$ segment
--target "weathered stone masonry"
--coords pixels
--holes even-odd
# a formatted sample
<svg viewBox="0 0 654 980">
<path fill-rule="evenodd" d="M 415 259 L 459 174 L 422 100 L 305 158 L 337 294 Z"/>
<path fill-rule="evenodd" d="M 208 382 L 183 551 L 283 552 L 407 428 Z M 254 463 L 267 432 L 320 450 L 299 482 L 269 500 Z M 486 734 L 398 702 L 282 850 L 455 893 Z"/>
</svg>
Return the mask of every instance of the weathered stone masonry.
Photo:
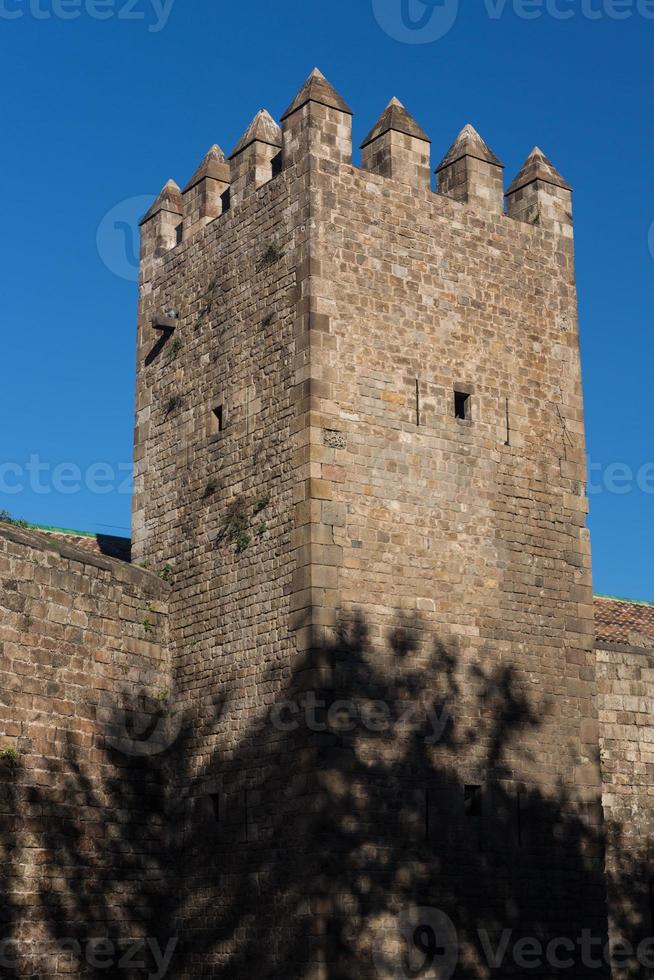
<svg viewBox="0 0 654 980">
<path fill-rule="evenodd" d="M 630 934 L 633 940 L 654 934 L 654 874 L 652 866 L 654 837 L 654 605 L 598 597 L 596 601 L 597 639 L 597 670 L 604 813 L 609 829 L 608 871 L 610 902 L 616 921 L 616 934 Z"/>
<path fill-rule="evenodd" d="M 152 573 L 97 555 L 60 540 L 2 524 L 0 528 L 0 683 L 2 746 L 17 752 L 17 765 L 3 761 L 0 774 L 2 877 L 0 892 L 3 941 L 11 937 L 16 946 L 2 948 L 2 976 L 92 976 L 60 938 L 83 943 L 106 936 L 115 940 L 150 935 L 152 911 L 165 893 L 161 843 L 164 779 L 136 754 L 125 754 L 119 740 L 125 734 L 120 708 L 131 703 L 136 692 L 153 699 L 170 687 L 170 664 L 167 653 L 167 586 Z"/>
<path fill-rule="evenodd" d="M 607 642 L 602 630 L 619 621 L 626 604 L 593 599 L 585 485 L 585 451 L 570 187 L 537 148 L 504 195 L 503 164 L 471 126 L 465 127 L 438 167 L 438 192 L 431 191 L 430 138 L 394 98 L 364 141 L 361 168 L 352 163 L 352 111 L 316 70 L 277 123 L 262 109 L 228 158 L 214 145 L 183 190 L 169 180 L 143 221 L 138 335 L 132 559 L 150 572 L 103 559 L 11 529 L 0 538 L 8 550 L 7 616 L 1 625 L 11 710 L 4 737 L 16 740 L 24 758 L 12 792 L 34 792 L 47 769 L 54 827 L 67 823 L 66 793 L 80 800 L 94 846 L 114 806 L 120 828 L 103 863 L 83 835 L 54 875 L 46 829 L 35 825 L 36 855 L 16 861 L 10 881 L 30 881 L 23 903 L 7 896 L 12 934 L 30 916 L 36 936 L 60 935 L 70 897 L 54 907 L 35 884 L 49 874 L 47 892 L 74 891 L 81 868 L 97 906 L 87 918 L 97 931 L 177 938 L 174 977 L 360 978 L 401 975 L 405 923 L 437 911 L 448 915 L 461 943 L 457 976 L 489 976 L 478 934 L 577 938 L 585 928 L 601 937 L 644 935 L 650 914 L 651 776 L 646 715 L 652 688 L 646 643 Z M 127 702 L 145 728 L 143 758 L 119 740 L 116 710 Z M 53 632 L 35 640 L 29 604 Z M 80 958 L 47 974 L 88 975 Z M 522 976 L 519 965 L 506 962 L 493 976 Z M 15 799 L 5 806 L 7 829 L 15 833 Z M 151 788 L 139 803 L 135 779 Z M 21 555 L 32 555 L 33 584 Z M 596 646 L 595 606 L 602 626 Z"/>
</svg>

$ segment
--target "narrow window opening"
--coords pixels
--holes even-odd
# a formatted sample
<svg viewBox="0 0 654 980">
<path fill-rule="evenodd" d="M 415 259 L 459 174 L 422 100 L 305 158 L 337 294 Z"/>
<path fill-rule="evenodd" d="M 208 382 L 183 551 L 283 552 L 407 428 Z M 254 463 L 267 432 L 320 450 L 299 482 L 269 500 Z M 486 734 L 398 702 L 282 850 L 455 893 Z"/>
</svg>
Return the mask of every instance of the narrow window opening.
<svg viewBox="0 0 654 980">
<path fill-rule="evenodd" d="M 223 214 L 229 211 L 231 206 L 231 188 L 227 188 L 221 195 L 222 211 Z"/>
<path fill-rule="evenodd" d="M 469 393 L 465 393 L 461 391 L 454 391 L 455 417 L 460 420 L 469 420 L 471 417 L 471 397 Z"/>
<path fill-rule="evenodd" d="M 505 445 L 510 447 L 511 443 L 511 439 L 510 416 L 510 409 L 509 400 L 507 397 L 506 402 L 506 441 Z"/>
<path fill-rule="evenodd" d="M 283 155 L 281 150 L 276 156 L 272 158 L 271 164 L 271 168 L 272 178 L 279 176 L 282 172 L 283 164 Z"/>
<path fill-rule="evenodd" d="M 221 793 L 215 793 L 213 794 L 208 794 L 212 804 L 213 812 L 216 822 L 218 823 L 222 822 L 222 814 Z"/>
<path fill-rule="evenodd" d="M 482 816 L 482 787 L 478 785 L 466 785 L 464 789 L 464 813 L 467 818 L 478 818 Z"/>
<path fill-rule="evenodd" d="M 415 385 L 416 395 L 416 425 L 419 427 L 421 424 L 421 409 L 420 384 L 419 379 L 416 379 Z"/>
<path fill-rule="evenodd" d="M 249 804 L 248 791 L 246 790 L 244 794 L 244 822 L 245 840 L 248 844 L 250 840 L 249 833 Z"/>
<path fill-rule="evenodd" d="M 176 226 L 175 231 L 176 245 L 182 244 L 183 238 L 183 223 Z"/>
<path fill-rule="evenodd" d="M 218 405 L 212 410 L 211 425 L 211 432 L 213 436 L 223 431 L 224 427 L 224 416 L 223 405 Z"/>
</svg>

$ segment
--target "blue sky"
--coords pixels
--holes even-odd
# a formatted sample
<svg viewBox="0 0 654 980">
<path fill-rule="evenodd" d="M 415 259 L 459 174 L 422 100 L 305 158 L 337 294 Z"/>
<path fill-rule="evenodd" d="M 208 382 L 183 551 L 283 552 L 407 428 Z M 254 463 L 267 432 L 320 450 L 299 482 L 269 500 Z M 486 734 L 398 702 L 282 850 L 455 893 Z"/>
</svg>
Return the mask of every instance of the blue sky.
<svg viewBox="0 0 654 980">
<path fill-rule="evenodd" d="M 256 111 L 264 105 L 278 118 L 314 65 L 318 65 L 355 110 L 355 138 L 359 143 L 393 94 L 401 99 L 433 138 L 434 166 L 465 122 L 472 122 L 504 161 L 510 180 L 534 145 L 539 144 L 575 188 L 576 236 L 591 483 L 595 584 L 598 591 L 654 600 L 651 556 L 654 551 L 654 461 L 650 401 L 654 340 L 651 315 L 654 272 L 653 0 L 443 0 L 302 0 L 232 4 L 213 0 L 0 0 L 0 67 L 5 188 L 5 232 L 0 241 L 3 288 L 3 383 L 1 388 L 0 508 L 33 522 L 127 535 L 129 529 L 136 293 L 133 273 L 134 219 L 170 176 L 183 185 L 213 141 L 229 152 Z"/>
</svg>

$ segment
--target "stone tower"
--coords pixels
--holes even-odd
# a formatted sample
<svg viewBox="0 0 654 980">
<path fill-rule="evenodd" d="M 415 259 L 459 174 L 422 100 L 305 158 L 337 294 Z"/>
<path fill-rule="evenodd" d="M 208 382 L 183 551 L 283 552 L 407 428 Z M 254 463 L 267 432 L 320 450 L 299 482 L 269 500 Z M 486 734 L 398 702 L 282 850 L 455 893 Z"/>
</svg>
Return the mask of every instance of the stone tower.
<svg viewBox="0 0 654 980">
<path fill-rule="evenodd" d="M 261 110 L 228 158 L 214 145 L 183 191 L 170 180 L 142 222 L 133 545 L 135 561 L 172 570 L 169 624 L 175 698 L 189 723 L 170 768 L 177 929 L 187 947 L 188 977 L 355 978 L 420 975 L 442 976 L 456 937 L 460 976 L 487 976 L 484 934 L 495 949 L 503 930 L 538 939 L 605 932 L 591 562 L 586 519 L 584 430 L 570 188 L 539 149 L 533 151 L 504 197 L 503 164 L 471 126 L 465 127 L 438 168 L 438 189 L 431 190 L 430 139 L 397 99 L 392 100 L 362 145 L 362 166 L 352 164 L 352 110 L 316 69 L 278 123 Z M 495 976 L 522 975 L 510 954 Z"/>
</svg>

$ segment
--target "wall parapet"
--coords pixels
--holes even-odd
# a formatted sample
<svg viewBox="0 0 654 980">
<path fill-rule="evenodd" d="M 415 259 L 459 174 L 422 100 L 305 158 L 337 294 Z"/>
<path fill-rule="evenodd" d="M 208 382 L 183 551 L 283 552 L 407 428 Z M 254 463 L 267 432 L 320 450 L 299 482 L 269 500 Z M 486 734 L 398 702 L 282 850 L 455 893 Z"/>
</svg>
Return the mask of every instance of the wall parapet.
<svg viewBox="0 0 654 980">
<path fill-rule="evenodd" d="M 0 523 L 0 537 L 26 547 L 45 552 L 56 554 L 65 559 L 72 560 L 91 567 L 111 572 L 114 576 L 117 582 L 139 586 L 148 594 L 166 599 L 170 591 L 170 586 L 153 572 L 120 560 L 98 554 L 48 533 L 35 531 L 10 524 Z"/>
<path fill-rule="evenodd" d="M 240 208 L 248 197 L 274 177 L 312 157 L 321 160 L 326 167 L 344 166 L 392 181 L 399 191 L 408 186 L 432 196 L 451 198 L 479 214 L 498 215 L 517 223 L 531 225 L 554 234 L 558 240 L 572 239 L 572 189 L 541 150 L 536 147 L 504 193 L 503 164 L 471 125 L 465 126 L 437 168 L 437 190 L 431 190 L 430 137 L 394 96 L 363 143 L 361 165 L 352 166 L 352 110 L 317 67 L 310 75 L 281 119 L 281 128 L 265 109 L 256 115 L 229 158 L 232 169 L 216 143 L 199 165 L 182 193 L 175 181 L 168 181 L 142 221 L 141 284 L 151 281 L 163 258 L 232 207 Z M 207 174 L 209 163 L 215 168 Z"/>
</svg>

